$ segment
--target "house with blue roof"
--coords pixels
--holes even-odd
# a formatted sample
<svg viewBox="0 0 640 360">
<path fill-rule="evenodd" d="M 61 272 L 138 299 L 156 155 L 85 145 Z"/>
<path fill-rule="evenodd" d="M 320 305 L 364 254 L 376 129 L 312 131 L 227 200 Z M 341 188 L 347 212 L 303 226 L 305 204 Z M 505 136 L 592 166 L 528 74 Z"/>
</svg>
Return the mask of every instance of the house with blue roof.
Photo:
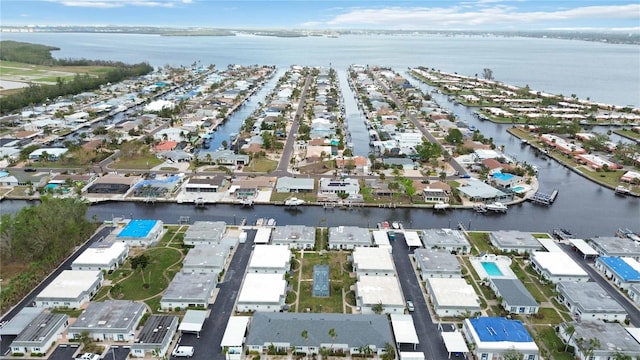
<svg viewBox="0 0 640 360">
<path fill-rule="evenodd" d="M 599 270 L 616 285 L 622 289 L 628 289 L 631 285 L 640 284 L 640 263 L 632 257 L 610 257 L 602 256 L 597 258 L 595 264 L 597 269 Z"/>
<path fill-rule="evenodd" d="M 464 319 L 462 332 L 468 343 L 472 345 L 473 351 L 475 358 L 485 360 L 499 358 L 501 354 L 514 350 L 524 355 L 523 360 L 539 360 L 539 351 L 538 347 L 528 331 L 520 321 L 507 319 L 503 317 L 476 317 L 478 318 Z"/>
<path fill-rule="evenodd" d="M 163 222 L 160 220 L 154 220 L 137 219 L 133 220 L 130 220 L 125 227 L 118 231 L 117 230 L 116 240 L 125 242 L 131 246 L 147 246 L 157 242 L 163 234 Z"/>
</svg>

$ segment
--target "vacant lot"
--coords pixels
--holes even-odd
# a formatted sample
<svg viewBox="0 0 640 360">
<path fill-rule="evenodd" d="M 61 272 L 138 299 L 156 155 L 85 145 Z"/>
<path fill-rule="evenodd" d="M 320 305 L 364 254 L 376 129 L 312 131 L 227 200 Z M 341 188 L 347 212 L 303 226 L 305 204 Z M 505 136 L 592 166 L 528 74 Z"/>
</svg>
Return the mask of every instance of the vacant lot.
<svg viewBox="0 0 640 360">
<path fill-rule="evenodd" d="M 65 81 L 70 80 L 77 74 L 101 75 L 111 69 L 111 67 L 101 66 L 43 66 L 7 61 L 0 61 L 0 79 L 15 82 L 27 82 L 49 84 L 55 84 L 58 78 Z"/>
</svg>

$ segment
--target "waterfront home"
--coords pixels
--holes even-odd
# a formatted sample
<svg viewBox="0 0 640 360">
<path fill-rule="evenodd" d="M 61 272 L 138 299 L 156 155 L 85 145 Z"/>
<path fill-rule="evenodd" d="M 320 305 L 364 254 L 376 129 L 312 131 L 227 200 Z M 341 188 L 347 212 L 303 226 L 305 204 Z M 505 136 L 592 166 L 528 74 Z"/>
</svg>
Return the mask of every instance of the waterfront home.
<svg viewBox="0 0 640 360">
<path fill-rule="evenodd" d="M 86 332 L 90 338 L 99 341 L 109 341 L 125 342 L 134 341 L 137 327 L 146 312 L 146 307 L 144 303 L 127 300 L 107 300 L 103 302 L 91 302 L 68 329 L 67 336 L 70 339 L 80 339 Z"/>
<path fill-rule="evenodd" d="M 416 262 L 416 266 L 420 272 L 421 278 L 424 280 L 435 277 L 446 278 L 462 278 L 461 266 L 456 256 L 449 251 L 440 249 L 424 248 L 420 248 L 415 250 L 414 251 L 414 257 Z"/>
<path fill-rule="evenodd" d="M 178 309 L 184 309 L 188 307 L 193 307 L 206 308 L 218 282 L 218 273 L 207 273 L 177 272 L 165 291 L 160 301 L 160 305 L 161 309 L 171 311 Z"/>
<path fill-rule="evenodd" d="M 238 312 L 280 312 L 285 304 L 287 288 L 287 282 L 281 273 L 256 273 L 250 272 L 245 275 L 239 294 L 236 306 Z"/>
<path fill-rule="evenodd" d="M 188 135 L 188 130 L 180 128 L 174 127 L 162 129 L 155 133 L 153 135 L 154 140 L 159 141 L 169 141 L 173 142 L 178 143 L 185 140 L 187 133 Z"/>
<path fill-rule="evenodd" d="M 615 322 L 591 321 L 574 321 L 570 322 L 565 322 L 559 325 L 558 334 L 564 342 L 568 344 L 574 351 L 574 356 L 578 359 L 584 360 L 589 359 L 612 359 L 619 355 L 624 355 L 634 358 L 640 356 L 640 344 L 638 341 L 640 334 L 636 328 L 625 328 L 622 324 Z M 570 326 L 573 328 L 573 332 L 567 330 Z M 592 339 L 598 340 L 595 343 Z"/>
<path fill-rule="evenodd" d="M 580 320 L 589 320 L 593 321 L 600 320 L 611 322 L 617 321 L 622 322 L 626 319 L 627 313 L 622 306 L 605 291 L 600 284 L 593 282 L 582 282 L 562 281 L 557 283 L 557 299 L 561 304 L 565 305 L 575 319 Z"/>
<path fill-rule="evenodd" d="M 628 287 L 627 290 L 629 296 L 635 303 L 640 305 L 640 283 L 636 284 L 633 284 Z"/>
<path fill-rule="evenodd" d="M 422 194 L 425 202 L 438 202 L 449 203 L 450 199 L 451 189 L 450 185 L 442 182 L 437 181 L 429 184 L 422 190 Z"/>
<path fill-rule="evenodd" d="M 598 252 L 600 256 L 609 257 L 630 257 L 640 261 L 640 243 L 634 241 L 628 238 L 612 237 L 594 237 L 589 239 L 589 244 Z"/>
<path fill-rule="evenodd" d="M 469 242 L 460 230 L 446 229 L 424 229 L 421 233 L 421 239 L 426 249 L 443 249 L 449 251 L 455 251 L 461 254 L 466 254 L 470 252 L 471 247 Z"/>
<path fill-rule="evenodd" d="M 490 184 L 499 188 L 515 188 L 523 179 L 522 177 L 508 173 L 495 172 L 490 176 L 489 180 Z"/>
<path fill-rule="evenodd" d="M 249 155 L 243 154 L 236 154 L 231 150 L 218 150 L 216 151 L 202 151 L 197 154 L 198 161 L 202 163 L 222 165 L 235 166 L 241 165 L 243 166 L 248 164 L 250 159 Z"/>
<path fill-rule="evenodd" d="M 315 248 L 315 241 L 316 233 L 315 228 L 303 225 L 288 225 L 284 226 L 276 226 L 273 232 L 272 244 L 277 245 L 285 245 L 292 249 L 296 249 L 300 250 L 305 249 L 309 250 Z"/>
<path fill-rule="evenodd" d="M 63 308 L 78 309 L 89 302 L 92 297 L 97 293 L 101 286 L 104 278 L 102 270 L 64 270 L 53 280 L 35 297 L 34 304 L 37 307 L 54 308 Z"/>
<path fill-rule="evenodd" d="M 502 202 L 507 202 L 513 200 L 513 194 L 508 194 L 489 185 L 477 179 L 466 179 L 466 183 L 458 188 L 460 195 L 471 201 L 476 202 L 488 203 L 497 201 Z"/>
<path fill-rule="evenodd" d="M 353 271 L 356 273 L 356 277 L 372 275 L 381 276 L 395 276 L 396 274 L 395 265 L 390 252 L 386 248 L 372 247 L 356 247 L 351 255 L 353 267 Z"/>
<path fill-rule="evenodd" d="M 314 191 L 315 185 L 315 179 L 311 178 L 280 177 L 278 178 L 275 186 L 276 192 L 283 193 L 309 193 Z"/>
<path fill-rule="evenodd" d="M 622 169 L 622 166 L 615 163 L 595 154 L 579 154 L 575 157 L 578 163 L 585 164 L 593 169 L 602 169 L 606 168 L 611 170 Z"/>
<path fill-rule="evenodd" d="M 622 181 L 630 183 L 634 183 L 640 181 L 640 172 L 634 171 L 626 171 L 619 180 Z"/>
<path fill-rule="evenodd" d="M 467 283 L 466 279 L 460 278 L 428 278 L 426 281 L 426 288 L 435 312 L 438 316 L 443 317 L 468 316 L 481 311 L 480 304 L 480 300 L 473 287 Z"/>
<path fill-rule="evenodd" d="M 131 346 L 131 357 L 144 357 L 148 355 L 163 357 L 168 353 L 169 347 L 178 327 L 178 316 L 168 315 L 151 315 L 146 321 L 143 327 Z"/>
<path fill-rule="evenodd" d="M 394 338 L 387 315 L 341 314 L 299 313 L 266 313 L 260 312 L 254 314 L 246 341 L 247 350 L 265 354 L 271 345 L 276 346 L 276 351 L 288 351 L 293 347 L 296 351 L 308 354 L 319 354 L 322 348 L 338 354 L 359 354 L 362 348 L 367 346 L 378 356 L 383 355 L 387 344 L 394 344 Z M 306 339 L 300 336 L 305 330 L 308 335 Z"/>
<path fill-rule="evenodd" d="M 576 144 L 571 143 L 560 137 L 555 135 L 549 134 L 540 135 L 540 139 L 546 144 L 551 147 L 553 147 L 566 154 L 578 155 L 579 154 L 585 154 L 586 152 L 583 148 Z"/>
<path fill-rule="evenodd" d="M 190 193 L 215 193 L 220 192 L 221 189 L 225 188 L 227 181 L 224 175 L 219 174 L 217 175 L 203 177 L 205 176 L 192 177 L 187 180 L 183 186 L 185 192 Z"/>
<path fill-rule="evenodd" d="M 190 162 L 193 158 L 193 154 L 182 150 L 171 150 L 169 151 L 165 151 L 157 153 L 157 157 L 161 159 L 168 160 L 171 162 Z"/>
<path fill-rule="evenodd" d="M 9 346 L 11 353 L 15 356 L 25 356 L 40 357 L 48 352 L 62 336 L 69 323 L 69 316 L 65 314 L 49 313 L 41 313 L 32 320 L 26 326 L 13 340 Z"/>
<path fill-rule="evenodd" d="M 164 233 L 163 222 L 160 220 L 154 220 L 134 219 L 127 222 L 124 228 L 115 231 L 114 233 L 117 240 L 128 243 L 131 246 L 148 246 L 158 242 Z"/>
<path fill-rule="evenodd" d="M 519 320 L 514 320 L 498 317 L 478 317 L 471 319 L 464 319 L 462 331 L 469 344 L 474 345 L 470 348 L 477 359 L 491 359 L 498 358 L 503 354 L 514 350 L 523 355 L 523 358 L 529 360 L 539 360 L 539 349 L 529 332 Z"/>
<path fill-rule="evenodd" d="M 405 309 L 405 302 L 398 278 L 394 276 L 374 275 L 360 275 L 355 285 L 356 306 L 360 307 L 361 314 L 375 314 L 374 307 L 382 305 L 382 313 L 393 314 L 403 314 Z"/>
<path fill-rule="evenodd" d="M 489 280 L 490 286 L 495 293 L 501 306 L 508 312 L 516 314 L 536 314 L 539 309 L 539 305 L 535 299 L 518 278 L 505 278 L 491 277 Z"/>
<path fill-rule="evenodd" d="M 350 195 L 357 195 L 360 191 L 360 187 L 357 179 L 342 179 L 320 178 L 319 183 L 319 196 L 336 195 L 342 193 Z"/>
<path fill-rule="evenodd" d="M 543 250 L 543 247 L 540 243 L 531 233 L 518 231 L 508 231 L 502 230 L 500 231 L 493 231 L 489 233 L 489 239 L 491 244 L 499 250 L 505 252 L 514 252 L 519 254 L 528 253 L 538 250 Z"/>
<path fill-rule="evenodd" d="M 329 233 L 328 248 L 334 250 L 339 249 L 352 250 L 357 247 L 368 247 L 372 245 L 372 241 L 371 234 L 367 228 L 364 228 L 352 226 L 339 226 L 337 227 L 329 227 Z"/>
<path fill-rule="evenodd" d="M 626 289 L 635 284 L 640 284 L 640 262 L 633 258 L 629 257 L 617 257 L 601 256 L 596 259 L 595 266 L 600 271 L 610 280 L 621 289 Z"/>
<path fill-rule="evenodd" d="M 183 241 L 185 245 L 191 245 L 206 244 L 211 245 L 220 243 L 226 231 L 226 223 L 222 221 L 197 221 L 188 227 L 187 231 L 185 232 Z"/>
</svg>

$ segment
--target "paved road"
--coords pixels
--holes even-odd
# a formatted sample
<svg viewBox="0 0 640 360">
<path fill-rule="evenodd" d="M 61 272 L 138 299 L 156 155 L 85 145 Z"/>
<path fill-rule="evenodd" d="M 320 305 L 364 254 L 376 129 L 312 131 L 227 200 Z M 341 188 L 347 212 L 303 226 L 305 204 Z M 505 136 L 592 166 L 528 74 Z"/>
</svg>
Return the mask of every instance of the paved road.
<svg viewBox="0 0 640 360">
<path fill-rule="evenodd" d="M 253 247 L 253 241 L 255 237 L 255 231 L 248 231 L 247 241 L 243 244 L 238 245 L 223 280 L 218 286 L 218 294 L 214 304 L 209 306 L 210 313 L 209 317 L 205 322 L 199 338 L 192 334 L 184 334 L 181 339 L 180 344 L 194 346 L 194 353 L 193 360 L 224 360 L 225 358 L 219 345 L 220 344 L 230 316 L 233 314 L 236 300 Z M 172 357 L 171 358 L 177 360 L 182 358 Z"/>
<path fill-rule="evenodd" d="M 426 360 L 439 360 L 448 358 L 448 354 L 438 330 L 431 317 L 418 279 L 415 274 L 409 255 L 414 251 L 407 247 L 403 233 L 397 233 L 395 239 L 392 243 L 393 257 L 397 273 L 405 298 L 414 302 L 415 311 L 410 315 L 412 315 L 415 327 L 420 342 L 415 351 L 424 352 Z"/>
<path fill-rule="evenodd" d="M 593 262 L 591 261 L 587 262 L 577 251 L 573 251 L 571 246 L 567 244 L 560 244 L 564 251 L 570 255 L 591 277 L 591 279 L 601 285 L 605 291 L 621 305 L 627 312 L 631 323 L 636 327 L 640 326 L 640 310 L 624 295 L 609 281 L 603 277 L 601 273 L 592 266 Z"/>
<path fill-rule="evenodd" d="M 52 352 L 48 359 L 51 360 L 68 360 L 73 359 L 73 355 L 75 354 L 78 349 L 78 344 L 69 345 L 63 344 L 62 345 L 58 345 L 56 349 Z"/>
<path fill-rule="evenodd" d="M 296 140 L 301 118 L 302 118 L 304 114 L 305 102 L 308 89 L 311 79 L 311 75 L 308 75 L 302 90 L 298 107 L 296 111 L 292 125 L 288 134 L 287 138 L 280 161 L 276 169 L 272 174 L 274 176 L 289 176 L 288 168 L 293 150 L 294 144 Z"/>
</svg>

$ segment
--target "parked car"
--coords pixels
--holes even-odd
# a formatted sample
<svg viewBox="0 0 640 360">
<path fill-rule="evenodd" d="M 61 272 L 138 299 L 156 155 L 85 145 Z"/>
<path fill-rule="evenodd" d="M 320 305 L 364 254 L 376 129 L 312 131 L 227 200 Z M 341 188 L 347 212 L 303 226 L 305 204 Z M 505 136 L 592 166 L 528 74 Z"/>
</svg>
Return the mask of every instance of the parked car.
<svg viewBox="0 0 640 360">
<path fill-rule="evenodd" d="M 179 357 L 189 357 L 193 356 L 194 352 L 194 347 L 192 346 L 183 346 L 177 345 L 174 349 L 172 353 L 172 356 Z"/>
<path fill-rule="evenodd" d="M 36 170 L 37 169 L 28 167 L 23 169 L 25 170 L 23 171 L 28 172 L 36 172 Z"/>
<path fill-rule="evenodd" d="M 468 174 L 464 174 L 459 176 L 461 177 L 459 178 L 462 178 L 467 179 L 472 177 Z"/>
<path fill-rule="evenodd" d="M 74 359 L 79 360 L 99 360 L 101 359 L 99 355 L 94 353 L 85 353 L 79 355 Z"/>
<path fill-rule="evenodd" d="M 407 300 L 406 304 L 407 306 L 407 308 L 409 312 L 413 312 L 415 309 L 414 305 L 412 301 L 413 300 Z"/>
</svg>

